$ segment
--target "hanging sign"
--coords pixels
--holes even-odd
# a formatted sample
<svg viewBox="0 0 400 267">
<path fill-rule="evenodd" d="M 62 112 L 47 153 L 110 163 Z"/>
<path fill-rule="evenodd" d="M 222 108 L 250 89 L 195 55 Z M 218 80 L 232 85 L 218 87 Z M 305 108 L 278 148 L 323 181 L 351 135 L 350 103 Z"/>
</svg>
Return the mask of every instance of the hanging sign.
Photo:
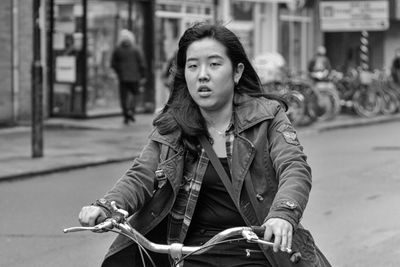
<svg viewBox="0 0 400 267">
<path fill-rule="evenodd" d="M 381 31 L 389 29 L 389 4 L 387 0 L 382 0 L 380 1 L 326 1 L 320 2 L 320 8 L 321 30 L 327 32 L 334 32 L 365 31 Z"/>
</svg>

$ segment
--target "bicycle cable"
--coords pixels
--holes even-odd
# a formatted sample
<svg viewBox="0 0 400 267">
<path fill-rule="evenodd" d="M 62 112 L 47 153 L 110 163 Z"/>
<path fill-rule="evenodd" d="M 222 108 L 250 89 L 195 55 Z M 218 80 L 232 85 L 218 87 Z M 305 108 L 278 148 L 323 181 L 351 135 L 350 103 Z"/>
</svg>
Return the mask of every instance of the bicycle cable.
<svg viewBox="0 0 400 267">
<path fill-rule="evenodd" d="M 134 242 L 138 247 L 140 253 L 143 266 L 146 266 L 143 254 L 143 252 L 145 253 L 150 262 L 153 267 L 157 267 L 154 262 L 154 261 L 147 250 L 135 239 L 127 234 L 123 232 L 117 230 L 111 229 L 107 229 L 107 231 L 116 232 L 114 233 L 120 234 L 128 238 Z"/>
</svg>

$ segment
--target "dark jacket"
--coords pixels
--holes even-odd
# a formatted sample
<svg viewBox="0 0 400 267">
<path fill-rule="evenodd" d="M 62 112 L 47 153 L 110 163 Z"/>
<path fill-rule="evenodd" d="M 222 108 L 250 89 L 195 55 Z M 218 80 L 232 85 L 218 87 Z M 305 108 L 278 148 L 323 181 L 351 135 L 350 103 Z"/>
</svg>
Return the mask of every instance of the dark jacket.
<svg viewBox="0 0 400 267">
<path fill-rule="evenodd" d="M 309 72 L 320 71 L 326 70 L 331 71 L 331 67 L 330 60 L 324 55 L 317 54 L 314 58 L 313 57 L 309 63 L 308 68 L 308 70 Z"/>
<path fill-rule="evenodd" d="M 127 42 L 123 42 L 113 51 L 111 61 L 111 66 L 117 74 L 119 80 L 125 82 L 137 82 L 146 77 L 146 64 L 142 53 L 138 47 Z"/>
<path fill-rule="evenodd" d="M 400 57 L 396 57 L 393 61 L 392 63 L 391 70 L 391 74 L 394 82 L 398 84 L 400 84 Z"/>
<path fill-rule="evenodd" d="M 284 111 L 278 102 L 265 99 L 246 96 L 235 95 L 235 138 L 233 144 L 232 167 L 233 186 L 239 199 L 234 200 L 239 204 L 242 217 L 251 225 L 260 225 L 269 218 L 276 217 L 282 218 L 292 223 L 296 233 L 293 240 L 293 249 L 300 252 L 305 266 L 324 266 L 319 264 L 320 257 L 309 232 L 303 229 L 299 223 L 307 203 L 311 187 L 311 170 L 306 161 L 306 157 L 293 129 Z M 183 177 L 185 168 L 185 152 L 178 139 L 178 133 L 162 135 L 155 129 L 150 136 L 149 141 L 133 165 L 105 197 L 110 200 L 115 200 L 119 206 L 131 213 L 137 211 L 130 219 L 131 224 L 141 233 L 147 234 L 158 226 L 169 213 L 173 205 Z M 117 266 L 108 264 L 117 253 L 130 246 L 132 242 L 121 236 L 116 239 L 106 256 L 105 266 Z M 288 253 L 274 253 L 270 250 L 266 250 L 265 254 L 273 266 L 291 266 Z M 166 175 L 167 180 L 154 191 L 155 170 L 162 170 Z"/>
</svg>

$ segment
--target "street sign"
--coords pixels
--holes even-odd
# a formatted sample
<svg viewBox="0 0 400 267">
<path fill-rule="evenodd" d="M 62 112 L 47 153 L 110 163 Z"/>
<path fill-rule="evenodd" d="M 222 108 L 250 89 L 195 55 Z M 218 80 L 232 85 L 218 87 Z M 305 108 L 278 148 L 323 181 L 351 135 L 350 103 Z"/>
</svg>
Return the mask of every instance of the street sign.
<svg viewBox="0 0 400 267">
<path fill-rule="evenodd" d="M 381 31 L 389 29 L 389 4 L 387 0 L 382 0 L 380 1 L 328 1 L 320 2 L 321 30 L 327 32 L 337 32 L 366 31 Z"/>
</svg>

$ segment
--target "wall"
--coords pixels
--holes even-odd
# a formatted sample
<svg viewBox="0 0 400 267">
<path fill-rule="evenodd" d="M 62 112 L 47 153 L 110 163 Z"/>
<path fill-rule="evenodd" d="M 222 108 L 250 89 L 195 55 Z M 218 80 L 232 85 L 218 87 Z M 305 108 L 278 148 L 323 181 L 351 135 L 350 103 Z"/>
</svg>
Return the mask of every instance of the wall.
<svg viewBox="0 0 400 267">
<path fill-rule="evenodd" d="M 33 27 L 32 22 L 32 1 L 20 0 L 18 5 L 19 11 L 18 21 L 19 23 L 18 28 L 19 26 L 19 67 L 19 88 L 18 101 L 19 105 L 18 111 L 17 120 L 21 122 L 25 122 L 30 120 L 31 110 L 31 75 L 32 53 L 32 31 Z"/>
<path fill-rule="evenodd" d="M 11 41 L 12 43 L 11 34 L 12 30 L 11 21 L 12 20 L 11 13 L 12 8 L 11 1 L 0 1 L 0 41 L 2 48 L 0 51 L 0 124 L 8 124 L 12 123 L 13 113 L 12 90 L 12 58 Z"/>
</svg>

